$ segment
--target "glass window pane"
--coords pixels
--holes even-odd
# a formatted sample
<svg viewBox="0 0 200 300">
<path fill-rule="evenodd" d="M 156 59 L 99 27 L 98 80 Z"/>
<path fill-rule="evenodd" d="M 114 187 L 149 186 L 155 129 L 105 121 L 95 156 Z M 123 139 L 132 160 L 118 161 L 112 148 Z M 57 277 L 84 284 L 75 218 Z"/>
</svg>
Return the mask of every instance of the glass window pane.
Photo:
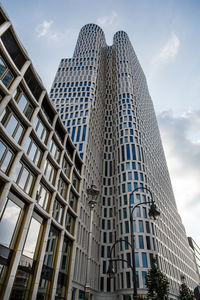
<svg viewBox="0 0 200 300">
<path fill-rule="evenodd" d="M 8 87 L 10 84 L 13 78 L 13 76 L 9 70 L 6 75 L 4 77 L 2 81 L 5 86 Z"/>
<path fill-rule="evenodd" d="M 26 239 L 26 240 L 23 251 L 23 255 L 27 256 L 33 259 L 34 257 L 36 247 L 39 234 L 41 225 L 35 218 L 32 218 L 28 232 Z"/>
<path fill-rule="evenodd" d="M 17 143 L 18 142 L 19 142 L 20 139 L 22 135 L 23 129 L 24 128 L 20 125 L 19 125 L 17 130 L 14 136 L 13 136 Z"/>
<path fill-rule="evenodd" d="M 138 269 L 139 266 L 139 254 L 137 251 L 135 254 L 135 264 Z"/>
<path fill-rule="evenodd" d="M 12 115 L 9 120 L 6 126 L 5 127 L 9 133 L 11 135 L 12 135 L 18 123 L 18 120 L 14 117 L 16 116 Z"/>
<path fill-rule="evenodd" d="M 35 152 L 36 154 L 37 147 L 34 142 L 33 142 L 31 146 L 31 148 L 28 155 L 30 156 L 31 160 L 34 160 Z"/>
<path fill-rule="evenodd" d="M 26 117 L 29 119 L 31 118 L 33 112 L 33 108 L 32 105 L 28 104 L 28 105 L 25 110 L 24 112 Z"/>
<path fill-rule="evenodd" d="M 6 149 L 6 147 L 0 140 L 0 160 L 1 160 L 3 156 Z"/>
<path fill-rule="evenodd" d="M 38 194 L 38 198 L 37 200 L 38 204 L 46 210 L 47 210 L 50 198 L 50 192 L 46 189 L 44 188 L 42 184 L 40 184 L 39 192 Z"/>
<path fill-rule="evenodd" d="M 30 194 L 32 188 L 33 176 L 32 174 L 29 174 L 29 176 L 26 188 L 25 187 L 25 192 L 28 194 Z"/>
<path fill-rule="evenodd" d="M 3 74 L 6 69 L 6 67 L 4 63 L 0 57 L 0 76 Z"/>
<path fill-rule="evenodd" d="M 18 105 L 22 112 L 23 112 L 27 104 L 27 100 L 25 96 L 24 95 L 23 93 L 21 97 L 19 100 Z"/>
<path fill-rule="evenodd" d="M 27 179 L 29 174 L 28 170 L 24 168 L 23 170 L 20 178 L 18 184 L 22 189 L 24 189 L 26 182 Z"/>
<path fill-rule="evenodd" d="M 146 253 L 142 253 L 142 259 L 143 267 L 146 268 L 147 268 L 147 257 Z"/>
<path fill-rule="evenodd" d="M 58 233 L 55 229 L 54 231 L 54 227 L 51 227 L 49 234 L 47 245 L 46 252 L 44 260 L 44 265 L 46 265 L 50 267 L 52 267 L 54 262 L 56 250 L 58 237 Z"/>
<path fill-rule="evenodd" d="M 6 154 L 6 155 L 1 166 L 1 170 L 4 172 L 6 172 L 8 168 L 13 155 L 11 151 L 8 151 Z"/>
<path fill-rule="evenodd" d="M 21 210 L 21 208 L 16 204 L 10 200 L 9 199 L 4 210 L 3 215 L 1 218 L 0 225 L 0 240 L 1 244 L 7 247 L 11 247 L 10 246 L 16 226 L 18 222 Z"/>
</svg>

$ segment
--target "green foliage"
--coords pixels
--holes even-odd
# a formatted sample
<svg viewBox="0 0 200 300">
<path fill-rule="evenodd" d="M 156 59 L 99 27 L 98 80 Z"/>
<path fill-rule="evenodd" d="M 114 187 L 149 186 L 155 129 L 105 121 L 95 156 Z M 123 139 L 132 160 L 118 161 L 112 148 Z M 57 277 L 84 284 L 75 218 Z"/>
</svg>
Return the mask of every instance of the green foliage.
<svg viewBox="0 0 200 300">
<path fill-rule="evenodd" d="M 147 272 L 146 279 L 146 284 L 148 292 L 148 297 L 149 297 L 154 300 L 160 300 L 167 299 L 169 291 L 169 282 L 165 274 L 162 273 L 159 269 L 157 265 L 157 261 L 156 258 L 153 258 L 152 265 L 151 269 Z"/>
<path fill-rule="evenodd" d="M 182 284 L 180 286 L 179 291 L 179 295 L 178 299 L 183 300 L 193 300 L 194 298 L 194 294 L 188 287 L 184 282 L 182 279 Z"/>
</svg>

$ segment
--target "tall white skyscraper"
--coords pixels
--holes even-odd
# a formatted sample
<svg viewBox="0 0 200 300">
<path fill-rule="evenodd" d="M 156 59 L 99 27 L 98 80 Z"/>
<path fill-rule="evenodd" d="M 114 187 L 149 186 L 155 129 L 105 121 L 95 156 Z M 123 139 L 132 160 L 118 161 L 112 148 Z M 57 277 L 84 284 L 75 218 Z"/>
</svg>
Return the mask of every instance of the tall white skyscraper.
<svg viewBox="0 0 200 300">
<path fill-rule="evenodd" d="M 146 295 L 145 276 L 151 265 L 152 256 L 157 255 L 160 269 L 167 275 L 170 283 L 170 299 L 177 299 L 181 275 L 185 276 L 187 284 L 193 289 L 197 284 L 198 280 L 184 227 L 177 210 L 153 105 L 149 94 L 145 76 L 132 46 L 126 33 L 122 31 L 117 32 L 114 37 L 112 46 L 107 46 L 103 31 L 98 25 L 88 24 L 81 29 L 73 57 L 69 59 L 62 59 L 55 77 L 50 93 L 50 97 L 84 162 L 83 176 L 77 222 L 69 288 L 70 299 L 83 299 L 85 292 L 92 299 L 131 299 L 133 285 L 130 266 L 123 262 L 117 263 L 117 273 L 115 278 L 111 280 L 106 274 L 108 266 L 111 248 L 114 242 L 121 239 L 131 243 L 129 205 L 133 205 L 150 200 L 148 189 L 152 192 L 155 202 L 161 213 L 159 221 L 153 221 L 148 218 L 148 206 L 144 204 L 138 207 L 134 214 L 133 228 L 135 235 L 135 258 L 137 277 L 138 294 Z M 98 204 L 94 209 L 94 220 L 91 233 L 90 222 L 90 210 L 88 202 L 87 188 L 94 183 L 100 190 Z M 113 257 L 123 259 L 131 262 L 131 250 L 126 243 L 121 242 L 116 245 Z M 88 249 L 88 237 L 92 238 L 91 249 Z M 138 189 L 131 197 L 131 191 Z"/>
</svg>

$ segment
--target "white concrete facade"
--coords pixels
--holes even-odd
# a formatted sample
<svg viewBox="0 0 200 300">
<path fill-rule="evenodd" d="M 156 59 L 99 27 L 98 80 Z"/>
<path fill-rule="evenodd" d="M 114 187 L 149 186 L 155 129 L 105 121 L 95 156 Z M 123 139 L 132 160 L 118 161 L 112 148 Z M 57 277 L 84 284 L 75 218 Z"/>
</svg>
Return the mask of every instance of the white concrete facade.
<svg viewBox="0 0 200 300">
<path fill-rule="evenodd" d="M 106 275 L 111 246 L 117 239 L 124 239 L 130 242 L 129 201 L 134 204 L 148 200 L 150 196 L 142 187 L 151 189 L 155 201 L 160 210 L 161 214 L 159 221 L 150 221 L 147 213 L 148 209 L 147 205 L 143 205 L 135 212 L 134 219 L 135 245 L 138 286 L 138 294 L 145 296 L 145 275 L 151 265 L 151 258 L 157 254 L 160 268 L 169 278 L 171 299 L 177 299 L 181 275 L 185 276 L 187 284 L 193 289 L 197 284 L 198 280 L 191 252 L 183 224 L 177 210 L 153 105 L 149 94 L 145 76 L 132 46 L 126 33 L 121 30 L 114 35 L 113 45 L 108 47 L 102 29 L 94 24 L 88 24 L 81 29 L 78 39 L 73 58 L 67 59 L 62 59 L 55 77 L 50 93 L 50 97 L 84 162 L 83 181 L 81 192 L 79 211 L 79 217 L 76 228 L 76 241 L 74 249 L 74 266 L 72 270 L 70 285 L 70 300 L 81 299 L 85 298 L 86 273 L 90 273 L 90 283 L 87 289 L 92 300 L 109 299 L 130 299 L 133 290 L 131 270 L 124 262 L 117 263 L 117 277 L 111 280 Z M 88 270 L 87 261 L 90 212 L 87 202 L 86 190 L 92 183 L 96 184 L 101 191 L 98 204 L 94 211 L 94 219 L 92 233 L 92 256 Z M 131 261 L 131 251 L 125 243 L 118 243 L 115 250 L 115 258 L 121 258 Z M 134 189 L 140 187 L 139 191 L 135 193 L 134 198 L 129 196 Z"/>
</svg>

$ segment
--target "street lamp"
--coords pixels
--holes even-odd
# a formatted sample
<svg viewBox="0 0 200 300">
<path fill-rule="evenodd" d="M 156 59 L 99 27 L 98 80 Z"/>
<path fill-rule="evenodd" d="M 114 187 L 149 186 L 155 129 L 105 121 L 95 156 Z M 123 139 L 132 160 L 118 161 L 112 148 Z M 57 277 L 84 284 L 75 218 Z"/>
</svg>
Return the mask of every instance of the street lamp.
<svg viewBox="0 0 200 300">
<path fill-rule="evenodd" d="M 85 289 L 86 295 L 86 299 L 89 299 L 90 291 L 90 276 L 91 272 L 90 271 L 91 257 L 92 239 L 93 220 L 94 218 L 94 209 L 97 203 L 97 199 L 100 191 L 98 189 L 96 185 L 92 184 L 90 188 L 89 186 L 86 191 L 88 196 L 88 204 L 90 208 L 90 224 L 89 229 L 88 244 L 88 248 L 87 265 L 86 280 Z"/>
<path fill-rule="evenodd" d="M 116 240 L 114 244 L 112 246 L 110 252 L 109 266 L 108 267 L 107 274 L 110 278 L 114 278 L 114 277 L 116 273 L 113 267 L 113 262 L 116 261 L 122 261 L 127 263 L 128 267 L 130 267 L 132 270 L 132 278 L 134 278 L 134 269 L 133 265 L 131 265 L 129 261 L 121 258 L 112 258 L 112 253 L 116 244 L 120 242 L 120 243 L 123 242 L 129 246 L 130 247 L 131 247 L 133 253 L 134 249 L 133 250 L 132 246 L 127 240 L 121 239 L 120 240 Z M 134 294 L 134 289 L 133 292 Z"/>
<path fill-rule="evenodd" d="M 155 220 L 159 217 L 160 213 L 157 209 L 155 203 L 154 199 L 153 201 L 153 196 L 151 190 L 146 187 L 138 187 L 131 192 L 129 199 L 129 210 L 130 214 L 131 232 L 131 236 L 132 254 L 133 274 L 133 287 L 134 291 L 133 298 L 135 300 L 139 299 L 137 297 L 137 284 L 136 280 L 137 280 L 136 274 L 135 255 L 134 239 L 133 224 L 133 214 L 135 209 L 141 205 L 148 204 L 150 204 L 149 212 L 148 213 L 150 218 L 154 220 Z M 144 189 L 150 193 L 150 201 L 147 201 L 141 202 L 133 206 L 131 204 L 131 197 L 135 192 L 139 190 L 140 189 Z"/>
<path fill-rule="evenodd" d="M 96 185 L 92 184 L 91 187 L 86 190 L 86 191 L 88 195 L 89 200 L 88 203 L 91 209 L 95 207 L 97 203 L 97 198 L 99 194 L 99 191 Z"/>
<path fill-rule="evenodd" d="M 107 273 L 111 278 L 115 276 L 115 271 L 113 267 L 113 261 L 122 261 L 127 262 L 129 266 L 132 270 L 133 290 L 133 300 L 137 300 L 138 299 L 137 294 L 137 284 L 136 279 L 137 279 L 136 275 L 135 254 L 134 242 L 133 221 L 133 214 L 135 209 L 141 205 L 148 204 L 150 204 L 150 206 L 148 214 L 150 219 L 156 220 L 160 215 L 160 213 L 157 208 L 153 199 L 153 196 L 151 190 L 150 190 L 146 187 L 139 187 L 135 189 L 130 193 L 129 202 L 130 221 L 131 229 L 131 243 L 125 240 L 117 240 L 112 246 L 110 253 L 109 265 Z M 114 248 L 114 247 L 118 242 L 122 242 L 122 241 L 128 244 L 131 249 L 132 257 L 132 265 L 127 261 L 123 259 L 113 259 L 112 256 L 112 252 Z M 150 200 L 148 201 L 141 202 L 133 206 L 131 204 L 131 198 L 135 192 L 139 190 L 140 189 L 144 189 L 150 193 Z"/>
</svg>

